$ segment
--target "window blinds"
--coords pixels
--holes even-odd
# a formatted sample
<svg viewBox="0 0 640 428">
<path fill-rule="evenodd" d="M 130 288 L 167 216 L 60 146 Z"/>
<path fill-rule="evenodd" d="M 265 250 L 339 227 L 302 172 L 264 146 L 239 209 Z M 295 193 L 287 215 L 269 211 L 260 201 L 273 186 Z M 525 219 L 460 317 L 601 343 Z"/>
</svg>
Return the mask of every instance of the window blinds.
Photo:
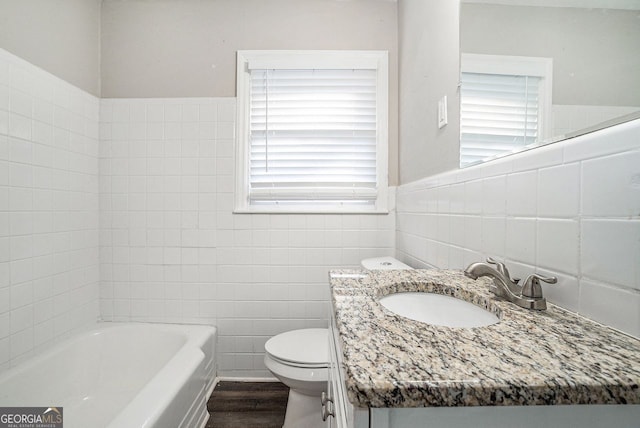
<svg viewBox="0 0 640 428">
<path fill-rule="evenodd" d="M 251 69 L 250 107 L 249 198 L 252 203 L 304 203 L 310 201 L 365 203 L 372 203 L 376 196 L 376 70 L 309 70 Z"/>
<path fill-rule="evenodd" d="M 460 162 L 461 166 L 510 152 L 537 141 L 539 133 L 539 93 L 540 77 L 474 73 L 462 72 L 461 77 L 461 133 Z"/>
</svg>

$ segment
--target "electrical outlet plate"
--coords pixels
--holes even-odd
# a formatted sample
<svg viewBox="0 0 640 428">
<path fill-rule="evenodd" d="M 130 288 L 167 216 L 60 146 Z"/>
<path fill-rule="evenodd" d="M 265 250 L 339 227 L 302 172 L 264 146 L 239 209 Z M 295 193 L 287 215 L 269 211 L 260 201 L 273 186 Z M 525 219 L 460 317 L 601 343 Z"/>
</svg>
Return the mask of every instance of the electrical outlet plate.
<svg viewBox="0 0 640 428">
<path fill-rule="evenodd" d="M 447 96 L 445 95 L 439 100 L 438 105 L 438 126 L 439 128 L 443 128 L 448 123 L 447 112 Z"/>
</svg>

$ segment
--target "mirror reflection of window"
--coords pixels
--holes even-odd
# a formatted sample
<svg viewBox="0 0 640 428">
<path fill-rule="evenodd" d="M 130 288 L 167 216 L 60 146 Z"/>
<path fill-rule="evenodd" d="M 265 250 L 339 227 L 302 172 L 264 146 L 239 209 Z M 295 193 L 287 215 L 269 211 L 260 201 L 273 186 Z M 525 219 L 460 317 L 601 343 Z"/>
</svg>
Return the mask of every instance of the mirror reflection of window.
<svg viewBox="0 0 640 428">
<path fill-rule="evenodd" d="M 460 20 L 461 53 L 513 57 L 521 56 L 550 58 L 553 62 L 553 102 L 549 107 L 549 117 L 544 123 L 543 134 L 537 144 L 559 141 L 640 117 L 640 45 L 640 0 L 462 0 Z"/>
<path fill-rule="evenodd" d="M 460 166 L 463 167 L 521 150 L 526 147 L 539 144 L 550 135 L 549 119 L 551 100 L 552 59 L 546 58 L 518 57 L 491 55 L 462 54 L 461 77 L 461 103 Z"/>
</svg>

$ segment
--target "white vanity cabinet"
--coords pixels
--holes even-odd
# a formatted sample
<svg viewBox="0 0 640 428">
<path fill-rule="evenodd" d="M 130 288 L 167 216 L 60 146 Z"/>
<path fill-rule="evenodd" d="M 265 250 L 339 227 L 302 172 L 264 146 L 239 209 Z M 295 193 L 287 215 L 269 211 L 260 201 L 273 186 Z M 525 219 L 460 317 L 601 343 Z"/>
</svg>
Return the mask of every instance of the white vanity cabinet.
<svg viewBox="0 0 640 428">
<path fill-rule="evenodd" d="M 327 417 L 327 427 L 334 428 L 369 428 L 369 413 L 368 409 L 355 408 L 348 400 L 346 392 L 344 366 L 342 362 L 342 352 L 340 348 L 340 343 L 336 326 L 333 317 L 331 317 L 329 331 L 329 370 L 327 399 L 331 401 L 323 403 L 323 412 L 334 414 Z"/>
</svg>

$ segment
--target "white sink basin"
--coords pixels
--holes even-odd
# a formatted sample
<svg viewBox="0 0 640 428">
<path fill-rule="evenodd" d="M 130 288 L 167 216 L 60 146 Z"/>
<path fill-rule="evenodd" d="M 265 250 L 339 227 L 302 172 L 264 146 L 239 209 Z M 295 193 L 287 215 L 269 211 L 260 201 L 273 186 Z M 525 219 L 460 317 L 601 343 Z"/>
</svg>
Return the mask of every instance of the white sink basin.
<svg viewBox="0 0 640 428">
<path fill-rule="evenodd" d="M 499 318 L 493 313 L 460 299 L 448 296 L 433 293 L 421 292 L 404 292 L 391 294 L 383 297 L 378 301 L 387 309 L 398 315 L 418 321 L 434 325 L 450 327 L 481 327 L 491 325 L 499 322 Z"/>
</svg>

